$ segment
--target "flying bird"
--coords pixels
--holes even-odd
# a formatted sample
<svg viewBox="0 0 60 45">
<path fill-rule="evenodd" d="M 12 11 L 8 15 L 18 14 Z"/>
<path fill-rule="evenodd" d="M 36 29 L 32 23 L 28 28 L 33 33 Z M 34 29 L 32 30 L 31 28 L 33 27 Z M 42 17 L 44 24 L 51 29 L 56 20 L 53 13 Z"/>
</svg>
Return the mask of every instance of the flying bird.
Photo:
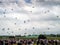
<svg viewBox="0 0 60 45">
<path fill-rule="evenodd" d="M 8 29 L 9 31 L 9 28 Z"/>
<path fill-rule="evenodd" d="M 58 15 L 57 18 L 59 17 Z"/>
<path fill-rule="evenodd" d="M 49 27 L 48 30 L 50 29 Z"/>
<path fill-rule="evenodd" d="M 1 0 L 0 3 L 2 3 Z"/>
<path fill-rule="evenodd" d="M 17 30 L 22 30 L 20 28 Z"/>
<path fill-rule="evenodd" d="M 6 28 L 2 28 L 3 32 L 5 29 Z"/>
<path fill-rule="evenodd" d="M 12 11 L 14 10 L 12 9 L 11 9 Z"/>
<path fill-rule="evenodd" d="M 36 8 L 34 6 L 31 8 Z"/>
<path fill-rule="evenodd" d="M 35 27 L 32 28 L 35 29 Z"/>
<path fill-rule="evenodd" d="M 30 22 L 30 20 L 26 20 L 29 22 Z"/>
<path fill-rule="evenodd" d="M 15 25 L 17 24 L 15 23 L 14 23 Z"/>
<path fill-rule="evenodd" d="M 6 16 L 7 15 L 4 15 L 4 19 Z"/>
<path fill-rule="evenodd" d="M 26 23 L 26 21 L 23 22 Z"/>
<path fill-rule="evenodd" d="M 5 12 L 2 13 L 5 14 Z"/>
</svg>

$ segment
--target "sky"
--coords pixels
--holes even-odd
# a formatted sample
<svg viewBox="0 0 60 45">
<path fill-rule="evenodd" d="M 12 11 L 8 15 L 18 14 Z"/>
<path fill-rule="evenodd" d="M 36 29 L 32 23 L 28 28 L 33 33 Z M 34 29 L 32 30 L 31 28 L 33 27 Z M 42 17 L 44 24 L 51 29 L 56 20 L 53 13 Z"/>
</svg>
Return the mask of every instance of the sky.
<svg viewBox="0 0 60 45">
<path fill-rule="evenodd" d="M 37 34 L 35 35 L 44 34 L 60 34 L 60 0 L 0 0 L 0 35 L 15 35 L 13 36 L 18 35 L 30 35 Z"/>
</svg>

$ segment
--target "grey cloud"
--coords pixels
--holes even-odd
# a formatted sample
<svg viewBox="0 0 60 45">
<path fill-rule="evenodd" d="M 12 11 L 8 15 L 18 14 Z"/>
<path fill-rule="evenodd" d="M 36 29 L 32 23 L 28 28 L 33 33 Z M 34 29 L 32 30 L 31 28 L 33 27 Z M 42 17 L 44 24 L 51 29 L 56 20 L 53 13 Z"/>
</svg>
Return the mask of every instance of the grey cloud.
<svg viewBox="0 0 60 45">
<path fill-rule="evenodd" d="M 46 5 L 44 6 L 48 5 L 49 6 L 60 5 L 60 1 L 58 0 L 32 0 L 34 1 L 31 0 L 32 4 L 43 5 L 43 6 Z M 1 5 L 5 5 L 14 4 L 15 3 L 19 6 L 27 5 L 27 2 L 26 4 L 24 0 L 0 0 L 0 7 Z"/>
<path fill-rule="evenodd" d="M 35 15 L 39 17 L 34 18 L 36 17 L 32 17 L 32 21 L 60 21 L 60 16 L 50 15 L 47 16 L 46 14 L 45 16 L 39 15 L 41 16 L 37 15 Z"/>
<path fill-rule="evenodd" d="M 34 0 L 32 3 L 34 2 L 35 4 L 39 6 L 39 5 L 44 6 L 53 6 L 60 5 L 60 0 L 56 1 L 58 0 Z"/>
<path fill-rule="evenodd" d="M 60 25 L 60 16 L 58 15 L 58 13 L 56 13 L 56 15 L 55 14 L 49 13 L 49 14 L 44 15 L 45 14 L 44 11 L 48 10 L 46 8 L 48 8 L 48 7 L 44 7 L 45 8 L 41 7 L 42 8 L 38 7 L 38 9 L 36 8 L 36 10 L 35 10 L 36 12 L 33 13 L 28 12 L 28 10 L 24 10 L 25 7 L 24 6 L 26 6 L 28 4 L 24 2 L 24 0 L 20 0 L 20 1 L 19 0 L 18 1 L 17 0 L 0 0 L 0 1 L 2 1 L 2 2 L 0 2 L 0 7 L 3 5 L 3 6 L 6 6 L 6 7 L 3 7 L 0 9 L 0 14 L 2 14 L 5 11 L 5 8 L 8 9 L 6 10 L 7 17 L 4 18 L 4 15 L 0 15 L 1 17 L 0 17 L 0 24 L 1 25 L 0 28 L 6 28 L 7 29 L 7 27 L 10 27 L 11 30 L 8 32 L 11 33 L 12 31 L 14 31 L 14 34 L 11 34 L 14 35 L 15 34 L 15 35 L 21 33 L 22 34 L 23 33 L 23 36 L 26 31 L 28 34 L 33 34 L 33 32 L 36 32 L 37 34 L 40 33 L 40 32 L 43 33 L 43 32 L 46 32 L 48 34 L 48 29 L 47 29 L 49 27 L 51 29 L 49 30 L 50 32 L 49 33 L 56 33 L 57 32 L 58 34 L 60 28 L 56 28 L 56 27 L 60 27 L 59 25 Z M 33 0 L 32 5 L 33 5 L 33 2 L 36 2 L 34 4 L 37 4 L 37 5 L 42 5 L 43 6 L 45 5 L 46 6 L 46 5 L 49 5 L 49 6 L 56 6 L 56 5 L 60 5 L 60 1 L 54 0 L 53 1 L 52 0 L 50 1 L 50 0 L 47 0 L 47 1 L 46 0 L 37 0 L 35 1 L 35 0 Z M 20 19 L 15 19 L 15 15 L 12 16 L 12 14 L 16 14 L 18 17 L 21 18 L 21 15 L 24 15 L 21 20 Z M 28 20 L 28 18 L 31 19 L 31 22 L 28 22 L 28 23 L 24 23 L 25 18 L 26 20 Z M 41 11 L 43 11 L 43 13 L 40 14 L 40 11 L 37 11 L 40 10 L 40 9 L 43 8 Z M 9 35 L 6 33 L 7 32 L 7 30 L 5 31 L 5 35 Z M 21 31 L 17 30 L 18 28 L 21 28 Z M 1 33 L 0 33 L 1 35 L 3 34 L 3 31 L 1 31 Z M 32 29 L 33 26 L 35 26 L 35 29 Z M 15 13 L 19 13 L 20 17 L 18 16 L 18 14 Z M 28 17 L 25 17 L 25 15 L 24 14 L 26 14 Z M 10 10 L 10 9 L 13 8 L 13 11 Z M 14 25 L 14 23 L 17 23 L 17 25 Z M 27 31 L 24 28 L 28 28 Z M 11 17 L 8 16 L 11 15 Z M 57 17 L 57 14 L 59 17 Z M 32 12 L 34 11 L 33 9 Z M 11 7 L 11 8 L 8 8 Z M 49 9 L 50 10 L 51 8 Z M 59 12 L 59 11 L 56 11 Z M 30 18 L 31 15 L 31 18 Z M 21 7 L 21 6 L 23 6 Z M 53 9 L 55 9 L 53 8 Z M 23 14 L 23 13 L 25 13 Z M 36 23 L 36 22 L 38 22 Z M 52 26 L 52 25 L 54 25 Z M 20 27 L 20 26 L 22 26 Z M 41 26 L 39 27 L 39 26 Z M 53 26 L 55 26 L 53 27 Z M 41 30 L 43 30 L 41 31 Z M 17 2 L 16 1 L 17 1 Z M 22 7 L 23 7 L 23 8 Z M 27 8 L 27 7 L 26 7 Z M 39 8 L 40 8 L 40 9 Z M 46 9 L 46 10 L 45 10 Z M 52 11 L 53 12 L 53 11 Z M 55 13 L 55 12 L 54 12 Z M 35 13 L 35 14 L 34 14 Z M 27 19 L 26 18 L 27 18 Z M 34 23 L 33 23 L 34 22 Z M 36 26 L 35 25 L 36 25 Z M 16 31 L 16 32 L 15 31 Z M 31 32 L 31 33 L 30 33 Z"/>
</svg>

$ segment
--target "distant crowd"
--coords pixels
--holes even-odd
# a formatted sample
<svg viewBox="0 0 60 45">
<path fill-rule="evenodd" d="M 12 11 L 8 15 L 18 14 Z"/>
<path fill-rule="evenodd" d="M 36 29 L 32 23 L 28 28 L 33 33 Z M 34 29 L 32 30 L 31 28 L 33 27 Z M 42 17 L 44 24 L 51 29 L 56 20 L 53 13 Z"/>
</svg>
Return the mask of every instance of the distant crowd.
<svg viewBox="0 0 60 45">
<path fill-rule="evenodd" d="M 3 39 L 5 40 L 1 39 L 0 40 L 0 45 L 60 45 L 60 40 L 53 40 L 41 39 Z"/>
</svg>

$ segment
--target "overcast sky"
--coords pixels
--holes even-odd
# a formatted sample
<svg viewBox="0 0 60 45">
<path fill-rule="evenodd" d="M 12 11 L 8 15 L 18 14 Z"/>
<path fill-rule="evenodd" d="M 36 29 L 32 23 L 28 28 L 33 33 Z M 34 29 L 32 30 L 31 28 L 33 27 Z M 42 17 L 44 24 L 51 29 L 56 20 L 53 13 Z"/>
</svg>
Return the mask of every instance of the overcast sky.
<svg viewBox="0 0 60 45">
<path fill-rule="evenodd" d="M 27 35 L 32 34 L 30 35 L 35 34 L 45 34 L 43 33 L 50 34 L 60 34 L 60 0 L 0 0 L 0 35 Z"/>
</svg>

